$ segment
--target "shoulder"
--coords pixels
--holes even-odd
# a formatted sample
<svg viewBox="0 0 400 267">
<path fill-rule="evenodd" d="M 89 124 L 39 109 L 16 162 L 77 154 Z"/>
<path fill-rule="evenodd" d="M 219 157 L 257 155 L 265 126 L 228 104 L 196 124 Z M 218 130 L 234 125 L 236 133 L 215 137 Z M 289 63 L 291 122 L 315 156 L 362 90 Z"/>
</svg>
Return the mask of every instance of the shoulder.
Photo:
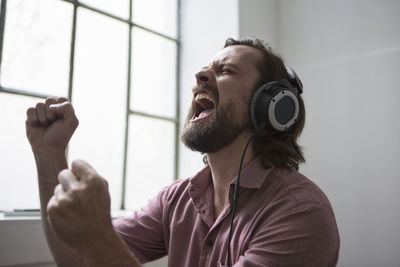
<svg viewBox="0 0 400 267">
<path fill-rule="evenodd" d="M 180 179 L 175 181 L 171 184 L 162 189 L 159 193 L 157 197 L 161 203 L 166 204 L 171 204 L 186 194 L 188 194 L 188 192 L 190 185 L 190 178 L 185 178 L 187 179 Z"/>
<path fill-rule="evenodd" d="M 275 229 L 279 229 L 283 235 L 304 234 L 320 238 L 314 238 L 314 240 L 330 240 L 329 244 L 335 244 L 337 247 L 339 243 L 339 235 L 335 215 L 329 200 L 323 191 L 312 181 L 300 173 L 294 170 L 275 169 L 270 175 L 263 186 L 266 194 L 264 205 L 262 211 L 262 228 L 267 227 L 268 230 Z M 275 228 L 277 225 L 286 227 L 281 227 Z"/>
<path fill-rule="evenodd" d="M 275 169 L 270 175 L 263 185 L 266 194 L 265 199 L 269 199 L 264 204 L 260 215 L 260 220 L 252 236 L 250 247 L 267 247 L 272 251 L 277 252 L 271 254 L 269 259 L 286 262 L 288 266 L 334 266 L 337 260 L 340 242 L 338 230 L 333 210 L 328 199 L 322 190 L 313 182 L 303 175 L 296 171 L 290 170 Z M 304 265 L 290 265 L 296 262 L 304 262 Z M 287 255 L 283 258 L 279 255 Z"/>
<path fill-rule="evenodd" d="M 275 200 L 285 199 L 289 204 L 286 208 L 295 208 L 299 206 L 303 206 L 307 205 L 312 206 L 317 206 L 324 207 L 328 210 L 333 211 L 329 200 L 325 194 L 318 185 L 302 174 L 295 170 L 279 169 L 275 169 L 271 174 L 269 184 L 275 188 Z"/>
</svg>

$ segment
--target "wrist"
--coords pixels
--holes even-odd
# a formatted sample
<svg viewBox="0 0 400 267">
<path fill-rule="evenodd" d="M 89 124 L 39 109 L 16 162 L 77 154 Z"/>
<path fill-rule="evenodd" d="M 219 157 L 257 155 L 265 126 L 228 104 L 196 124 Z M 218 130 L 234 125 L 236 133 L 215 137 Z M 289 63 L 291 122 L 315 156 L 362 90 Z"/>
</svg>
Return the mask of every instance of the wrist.
<svg viewBox="0 0 400 267">
<path fill-rule="evenodd" d="M 37 146 L 31 146 L 33 154 L 36 156 L 45 157 L 59 156 L 64 155 L 65 157 L 66 150 L 66 146 L 59 147 L 55 147 Z"/>
<path fill-rule="evenodd" d="M 88 266 L 94 266 L 98 267 L 105 266 L 109 267 L 112 266 L 141 266 L 139 262 L 133 255 L 122 239 L 117 232 L 116 232 L 111 223 L 111 228 L 97 235 L 94 241 L 92 246 L 88 246 L 81 251 L 81 255 Z"/>
<path fill-rule="evenodd" d="M 37 168 L 39 181 L 46 181 L 58 184 L 57 176 L 60 171 L 64 169 L 68 168 L 67 160 L 66 158 L 65 151 L 59 150 L 42 150 L 34 152 L 34 156 Z"/>
</svg>

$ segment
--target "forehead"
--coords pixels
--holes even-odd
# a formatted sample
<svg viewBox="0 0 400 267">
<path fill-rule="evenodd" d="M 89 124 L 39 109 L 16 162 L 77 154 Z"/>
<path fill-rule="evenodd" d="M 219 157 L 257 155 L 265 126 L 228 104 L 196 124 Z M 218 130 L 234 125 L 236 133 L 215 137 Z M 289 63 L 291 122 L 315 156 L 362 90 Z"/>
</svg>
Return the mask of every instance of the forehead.
<svg viewBox="0 0 400 267">
<path fill-rule="evenodd" d="M 241 66 L 242 65 L 247 66 L 247 67 L 252 65 L 255 67 L 262 59 L 262 52 L 257 49 L 249 46 L 241 45 L 232 45 L 234 46 L 229 46 L 223 49 L 216 54 L 213 59 L 210 65 L 223 63 L 228 64 L 233 64 Z"/>
</svg>

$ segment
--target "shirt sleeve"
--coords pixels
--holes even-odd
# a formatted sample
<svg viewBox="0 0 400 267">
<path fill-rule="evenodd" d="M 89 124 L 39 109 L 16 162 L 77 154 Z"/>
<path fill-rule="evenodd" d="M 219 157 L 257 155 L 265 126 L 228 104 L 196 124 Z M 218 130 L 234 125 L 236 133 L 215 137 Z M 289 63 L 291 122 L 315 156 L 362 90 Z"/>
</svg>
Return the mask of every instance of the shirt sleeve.
<svg viewBox="0 0 400 267">
<path fill-rule="evenodd" d="M 339 247 L 339 237 L 335 219 L 332 210 L 328 207 L 319 203 L 302 203 L 285 212 L 273 212 L 256 230 L 247 248 L 243 254 L 234 265 L 236 267 L 251 267 L 255 266 L 276 267 L 331 267 L 336 266 L 338 257 Z"/>
<path fill-rule="evenodd" d="M 162 257 L 167 254 L 165 243 L 165 239 L 162 220 L 163 214 L 163 195 L 166 191 L 164 190 L 148 202 L 146 206 L 139 210 L 134 212 L 133 215 L 125 218 L 114 219 L 113 224 L 115 229 L 126 243 L 132 252 L 138 259 L 142 263 L 152 261 Z"/>
</svg>

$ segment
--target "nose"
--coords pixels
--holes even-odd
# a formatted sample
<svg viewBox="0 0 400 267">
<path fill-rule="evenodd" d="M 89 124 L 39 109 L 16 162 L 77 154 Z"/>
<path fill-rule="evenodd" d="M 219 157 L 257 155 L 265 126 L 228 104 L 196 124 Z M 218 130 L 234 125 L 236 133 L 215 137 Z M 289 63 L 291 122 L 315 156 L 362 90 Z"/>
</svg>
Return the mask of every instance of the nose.
<svg viewBox="0 0 400 267">
<path fill-rule="evenodd" d="M 212 70 L 208 68 L 204 68 L 195 74 L 197 84 L 204 83 L 212 83 L 215 79 L 213 70 Z"/>
</svg>

